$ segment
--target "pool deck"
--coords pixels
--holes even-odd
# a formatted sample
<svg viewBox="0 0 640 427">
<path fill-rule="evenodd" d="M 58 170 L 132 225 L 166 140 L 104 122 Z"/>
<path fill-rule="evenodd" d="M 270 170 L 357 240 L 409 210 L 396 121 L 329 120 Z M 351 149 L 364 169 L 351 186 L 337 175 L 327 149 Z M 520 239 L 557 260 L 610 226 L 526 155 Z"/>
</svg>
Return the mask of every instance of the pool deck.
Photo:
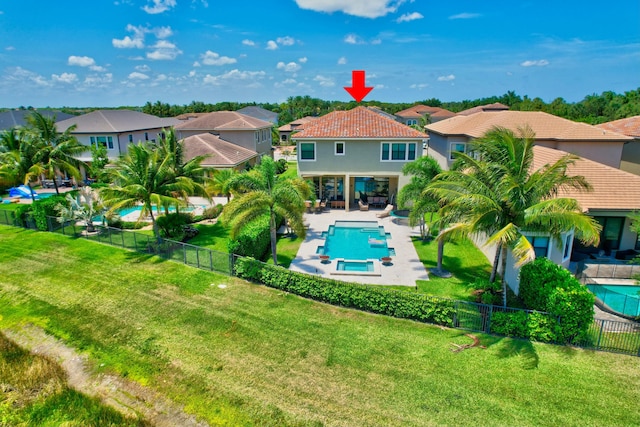
<svg viewBox="0 0 640 427">
<path fill-rule="evenodd" d="M 406 225 L 396 224 L 391 217 L 377 218 L 376 214 L 382 210 L 358 211 L 345 212 L 341 209 L 333 209 L 318 213 L 305 213 L 304 222 L 307 226 L 307 235 L 290 266 L 290 270 L 350 282 L 384 285 L 416 286 L 416 280 L 429 280 L 428 273 L 418 256 L 410 237 L 419 235 L 419 230 Z M 316 251 L 319 246 L 323 246 L 324 242 L 322 232 L 327 231 L 337 220 L 358 221 L 375 221 L 380 225 L 384 226 L 385 232 L 392 234 L 387 243 L 390 248 L 394 248 L 396 255 L 392 257 L 391 265 L 380 265 L 381 276 L 361 275 L 333 275 L 329 273 L 336 270 L 336 261 L 331 259 L 329 263 L 322 263 Z"/>
</svg>

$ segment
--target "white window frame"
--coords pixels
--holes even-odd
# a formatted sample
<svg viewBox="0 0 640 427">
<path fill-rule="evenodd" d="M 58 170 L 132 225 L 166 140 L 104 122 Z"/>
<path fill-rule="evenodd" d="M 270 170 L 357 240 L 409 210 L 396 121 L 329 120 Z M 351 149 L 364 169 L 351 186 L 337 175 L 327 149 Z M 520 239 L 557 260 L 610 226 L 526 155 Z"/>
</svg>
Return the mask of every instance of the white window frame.
<svg viewBox="0 0 640 427">
<path fill-rule="evenodd" d="M 337 156 L 344 156 L 346 152 L 346 145 L 344 141 L 335 141 L 334 144 L 334 154 Z M 342 153 L 339 153 L 338 150 L 338 145 L 341 144 L 342 146 Z"/>
<path fill-rule="evenodd" d="M 104 138 L 104 147 L 108 150 L 113 150 L 115 149 L 115 145 L 113 140 L 113 136 L 103 135 L 93 135 L 95 136 L 90 136 L 90 145 L 98 147 L 97 146 L 103 143 L 98 141 L 98 138 Z"/>
<path fill-rule="evenodd" d="M 537 248 L 541 249 L 544 246 L 535 246 L 535 239 L 538 238 L 542 238 L 547 239 L 546 252 L 543 256 L 548 258 L 550 253 L 550 247 L 552 239 L 551 236 L 547 235 L 527 235 L 526 237 L 534 250 Z M 536 259 L 538 257 L 537 253 L 536 255 Z"/>
<path fill-rule="evenodd" d="M 298 161 L 301 162 L 315 162 L 317 159 L 317 151 L 316 142 L 311 141 L 309 142 L 300 142 L 300 145 L 298 149 L 299 157 Z M 302 159 L 302 152 L 303 154 L 302 145 L 304 144 L 309 144 L 313 145 L 313 149 L 314 157 L 313 159 Z"/>
<path fill-rule="evenodd" d="M 571 247 L 573 246 L 574 234 L 573 232 L 568 232 L 564 239 L 563 256 L 563 262 L 565 262 L 570 259 L 573 248 Z"/>
<path fill-rule="evenodd" d="M 449 153 L 449 159 L 451 160 L 455 160 L 453 153 L 456 152 L 466 153 L 467 151 L 467 143 L 463 142 L 450 142 Z M 461 145 L 464 147 L 463 151 L 455 150 L 453 150 L 453 146 L 456 145 Z"/>
<path fill-rule="evenodd" d="M 418 142 L 388 141 L 382 141 L 380 147 L 380 162 L 405 162 L 412 161 L 416 160 L 419 156 L 418 149 Z M 403 144 L 405 147 L 404 153 L 405 153 L 404 159 L 393 159 L 393 144 Z M 384 148 L 385 144 L 389 145 L 389 151 L 388 149 L 389 156 L 388 160 L 383 158 Z M 410 145 L 414 145 L 414 159 L 409 159 Z"/>
</svg>

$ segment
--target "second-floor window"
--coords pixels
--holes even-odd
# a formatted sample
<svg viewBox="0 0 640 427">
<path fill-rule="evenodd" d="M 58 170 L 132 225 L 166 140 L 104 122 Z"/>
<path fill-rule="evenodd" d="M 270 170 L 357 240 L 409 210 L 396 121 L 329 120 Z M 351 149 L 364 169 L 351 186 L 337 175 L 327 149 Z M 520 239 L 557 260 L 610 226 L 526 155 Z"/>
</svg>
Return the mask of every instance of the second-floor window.
<svg viewBox="0 0 640 427">
<path fill-rule="evenodd" d="M 382 143 L 381 161 L 412 161 L 416 159 L 416 143 Z"/>
<path fill-rule="evenodd" d="M 315 144 L 314 142 L 310 142 L 308 143 L 300 143 L 299 152 L 300 150 L 300 160 L 303 161 L 312 161 L 316 160 L 315 155 Z"/>
<path fill-rule="evenodd" d="M 527 236 L 527 238 L 532 245 L 535 253 L 536 257 L 548 257 L 548 251 L 550 239 L 548 236 Z"/>
<path fill-rule="evenodd" d="M 343 142 L 335 142 L 335 155 L 345 155 L 345 143 Z"/>
<path fill-rule="evenodd" d="M 454 153 L 457 152 L 465 153 L 466 149 L 466 144 L 464 143 L 451 143 L 450 148 L 450 157 L 449 155 L 450 160 L 454 160 L 455 158 Z"/>
<path fill-rule="evenodd" d="M 114 148 L 113 139 L 113 137 L 109 136 L 92 136 L 91 135 L 90 140 L 92 146 L 103 146 L 110 150 Z"/>
<path fill-rule="evenodd" d="M 413 125 L 417 125 L 417 120 L 415 119 L 408 119 L 406 123 L 406 124 L 410 126 Z"/>
</svg>

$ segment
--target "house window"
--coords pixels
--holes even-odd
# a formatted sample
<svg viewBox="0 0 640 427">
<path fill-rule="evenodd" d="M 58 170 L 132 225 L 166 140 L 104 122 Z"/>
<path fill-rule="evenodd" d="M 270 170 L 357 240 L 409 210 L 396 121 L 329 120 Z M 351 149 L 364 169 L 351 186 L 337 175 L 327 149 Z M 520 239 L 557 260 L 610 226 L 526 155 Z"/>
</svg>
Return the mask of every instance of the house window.
<svg viewBox="0 0 640 427">
<path fill-rule="evenodd" d="M 129 133 L 128 138 L 129 143 L 133 143 L 133 136 L 134 135 L 130 134 Z"/>
<path fill-rule="evenodd" d="M 107 137 L 103 136 L 96 136 L 98 137 L 91 136 L 90 139 L 91 145 L 96 147 L 101 146 L 105 147 L 109 149 L 113 149 L 114 147 L 113 142 L 113 138 L 110 136 Z"/>
<path fill-rule="evenodd" d="M 541 257 L 548 257 L 548 250 L 550 239 L 548 236 L 528 236 L 527 238 L 532 245 L 535 253 L 536 258 Z"/>
<path fill-rule="evenodd" d="M 345 143 L 343 142 L 335 142 L 335 155 L 345 155 Z"/>
<path fill-rule="evenodd" d="M 416 159 L 416 143 L 382 143 L 381 161 L 410 161 Z"/>
<path fill-rule="evenodd" d="M 451 143 L 450 148 L 450 160 L 454 160 L 455 158 L 454 153 L 458 152 L 463 153 L 465 153 L 466 148 L 466 144 L 464 143 Z"/>
<path fill-rule="evenodd" d="M 308 143 L 300 143 L 300 160 L 305 161 L 315 161 L 315 142 L 312 142 Z"/>
<path fill-rule="evenodd" d="M 148 141 L 149 140 L 148 133 L 146 132 L 144 133 L 145 141 Z"/>
<path fill-rule="evenodd" d="M 254 136 L 255 142 L 257 145 L 260 141 L 260 135 L 259 131 L 255 131 Z"/>
<path fill-rule="evenodd" d="M 417 120 L 415 119 L 408 119 L 406 122 L 406 124 L 410 126 L 413 125 L 417 125 Z"/>
<path fill-rule="evenodd" d="M 570 257 L 571 253 L 571 246 L 573 239 L 573 235 L 574 234 L 570 233 L 565 236 L 563 255 L 563 261 L 565 261 Z"/>
<path fill-rule="evenodd" d="M 282 134 L 280 139 L 282 140 L 280 141 L 286 142 L 288 138 L 287 139 L 287 134 Z"/>
</svg>

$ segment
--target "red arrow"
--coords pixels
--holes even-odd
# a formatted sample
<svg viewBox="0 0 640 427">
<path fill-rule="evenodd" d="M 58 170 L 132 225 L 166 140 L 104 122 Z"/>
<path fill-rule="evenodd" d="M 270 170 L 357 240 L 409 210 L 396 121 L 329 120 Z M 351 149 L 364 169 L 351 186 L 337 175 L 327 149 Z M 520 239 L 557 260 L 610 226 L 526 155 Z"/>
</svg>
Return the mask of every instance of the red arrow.
<svg viewBox="0 0 640 427">
<path fill-rule="evenodd" d="M 358 103 L 362 101 L 373 88 L 374 87 L 365 87 L 365 70 L 353 70 L 352 73 L 352 87 L 343 87 Z"/>
</svg>

